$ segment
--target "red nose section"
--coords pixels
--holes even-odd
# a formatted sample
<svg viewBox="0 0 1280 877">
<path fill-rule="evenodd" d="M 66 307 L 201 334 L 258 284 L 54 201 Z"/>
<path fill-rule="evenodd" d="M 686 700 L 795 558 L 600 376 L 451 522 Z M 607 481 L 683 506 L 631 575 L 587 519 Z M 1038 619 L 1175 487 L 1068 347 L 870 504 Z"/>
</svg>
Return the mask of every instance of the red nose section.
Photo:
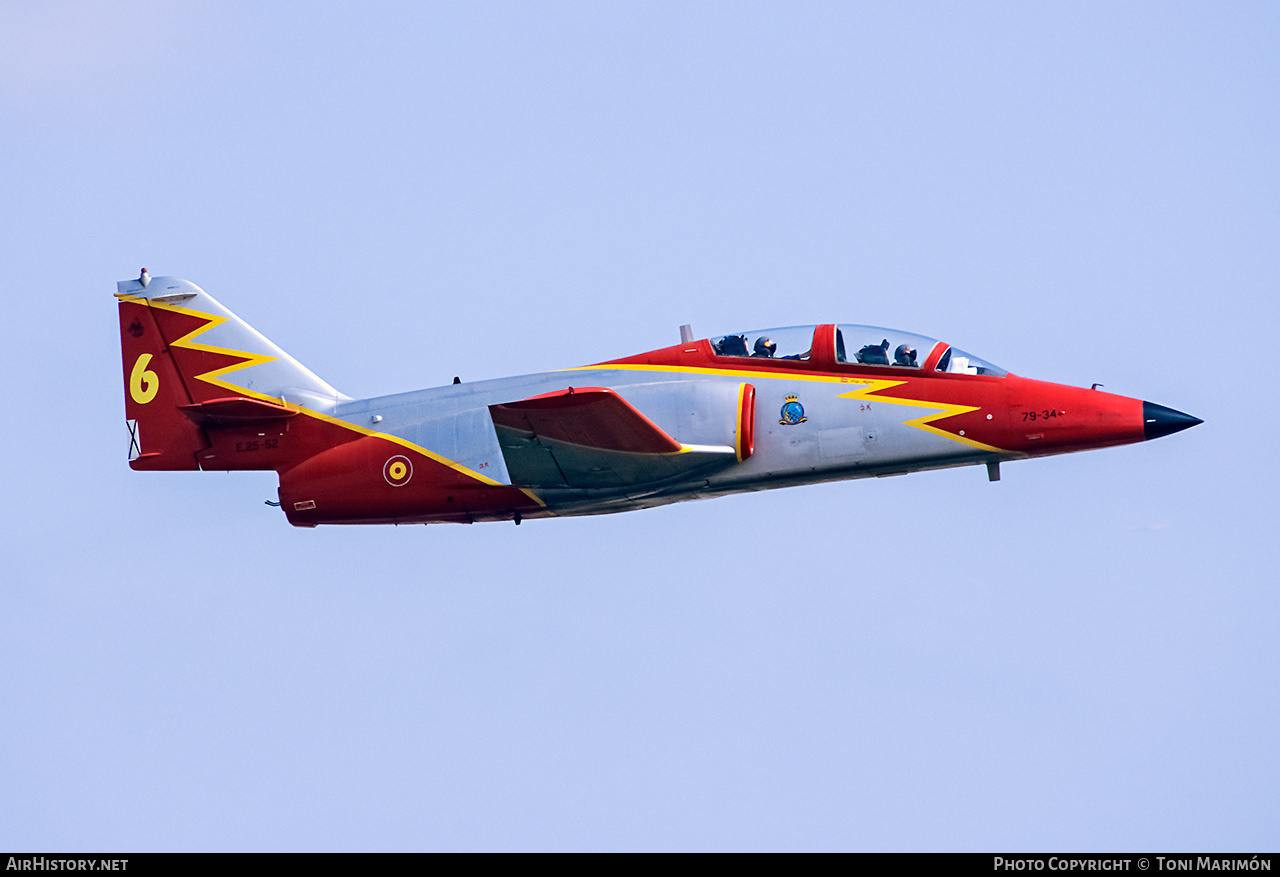
<svg viewBox="0 0 1280 877">
<path fill-rule="evenodd" d="M 1098 391 L 1011 376 L 1007 378 L 1009 412 L 1007 445 L 1009 449 L 1036 456 L 1120 445 L 1142 441 L 1150 437 L 1147 420 L 1148 402 Z"/>
</svg>

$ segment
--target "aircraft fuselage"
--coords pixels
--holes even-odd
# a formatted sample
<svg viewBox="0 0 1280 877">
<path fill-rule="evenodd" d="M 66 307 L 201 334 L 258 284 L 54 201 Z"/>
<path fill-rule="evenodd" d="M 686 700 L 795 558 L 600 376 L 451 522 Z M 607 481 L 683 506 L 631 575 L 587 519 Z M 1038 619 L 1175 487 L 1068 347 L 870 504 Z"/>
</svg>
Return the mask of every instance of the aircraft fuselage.
<svg viewBox="0 0 1280 877">
<path fill-rule="evenodd" d="M 189 282 L 158 277 L 152 284 L 121 283 L 120 301 L 127 416 L 132 430 L 131 465 L 136 469 L 276 470 L 280 477 L 279 500 L 291 524 L 318 524 L 467 522 L 608 513 L 745 491 L 987 463 L 994 478 L 999 462 L 1144 441 L 1200 422 L 1180 412 L 1122 396 L 1019 377 L 937 341 L 871 327 L 829 324 L 703 339 L 590 366 L 356 400 L 341 396 Z"/>
</svg>

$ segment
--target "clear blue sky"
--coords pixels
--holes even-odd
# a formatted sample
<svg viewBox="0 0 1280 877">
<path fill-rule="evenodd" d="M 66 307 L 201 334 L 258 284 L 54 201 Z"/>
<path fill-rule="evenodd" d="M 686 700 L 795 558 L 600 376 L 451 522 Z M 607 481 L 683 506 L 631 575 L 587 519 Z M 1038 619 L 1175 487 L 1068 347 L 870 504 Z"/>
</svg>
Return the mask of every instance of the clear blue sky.
<svg viewBox="0 0 1280 877">
<path fill-rule="evenodd" d="M 494 4 L 50 3 L 0 6 L 0 258 L 8 285 L 0 543 L 0 848 L 47 850 L 578 849 L 1273 850 L 1280 845 L 1280 618 L 1276 440 L 1280 10 L 1274 3 L 548 3 Z M 131 473 L 128 466 L 113 285 L 143 267 L 197 282 L 340 390 L 360 396 L 580 364 L 671 344 L 686 321 L 702 336 L 760 326 L 847 320 L 939 336 L 1017 373 L 1140 397 L 1203 417 L 1205 425 L 1149 444 L 1009 465 L 996 485 L 979 468 L 762 493 L 609 517 L 503 525 L 295 530 L 262 501 L 274 497 L 274 474 Z"/>
</svg>

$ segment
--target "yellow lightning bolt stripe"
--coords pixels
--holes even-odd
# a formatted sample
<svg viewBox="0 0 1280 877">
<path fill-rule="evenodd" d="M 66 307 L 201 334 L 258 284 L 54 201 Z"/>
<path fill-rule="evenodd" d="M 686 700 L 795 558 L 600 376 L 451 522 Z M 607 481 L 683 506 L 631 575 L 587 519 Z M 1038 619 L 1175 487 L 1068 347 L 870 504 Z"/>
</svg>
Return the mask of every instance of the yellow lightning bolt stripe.
<svg viewBox="0 0 1280 877">
<path fill-rule="evenodd" d="M 664 366 L 641 364 L 599 364 L 581 367 L 581 370 L 617 370 L 647 371 L 743 377 L 777 380 L 861 385 L 858 389 L 838 395 L 838 398 L 883 402 L 900 405 L 941 410 L 904 422 L 904 424 L 980 450 L 1001 453 L 1008 453 L 1002 449 L 942 430 L 930 424 L 934 421 L 980 409 L 974 406 L 870 395 L 908 382 L 899 380 L 875 379 L 847 376 L 801 374 L 784 371 L 725 369 L 691 366 Z"/>
<path fill-rule="evenodd" d="M 143 299 L 125 294 L 118 294 L 122 300 L 143 303 L 150 307 L 166 310 L 204 320 L 204 325 L 199 326 L 180 338 L 170 343 L 170 346 L 223 355 L 244 360 L 193 377 L 229 391 L 248 394 L 279 405 L 280 400 L 222 380 L 221 377 L 235 371 L 276 360 L 276 357 L 200 343 L 193 340 L 198 336 L 226 322 L 229 318 L 178 306 L 174 304 Z"/>
<path fill-rule="evenodd" d="M 279 397 L 270 396 L 221 380 L 223 376 L 235 371 L 279 359 L 275 357 L 195 342 L 194 338 L 211 329 L 226 322 L 228 318 L 164 302 L 158 302 L 125 293 L 117 293 L 116 297 L 122 301 L 170 311 L 206 321 L 205 325 L 200 326 L 170 344 L 172 346 L 242 358 L 243 362 L 233 364 L 198 375 L 195 378 L 225 389 L 288 408 L 306 416 L 367 436 L 376 436 L 413 451 L 486 485 L 500 487 L 515 487 L 494 480 L 445 457 L 398 436 L 360 426 L 287 401 Z M 543 507 L 547 504 L 527 488 L 517 488 Z"/>
<path fill-rule="evenodd" d="M 938 420 L 973 411 L 979 410 L 979 406 L 972 406 L 953 403 L 944 403 L 884 396 L 871 396 L 871 394 L 907 383 L 907 381 L 878 379 L 859 379 L 865 386 L 847 393 L 839 394 L 837 398 L 856 400 L 867 402 L 876 401 L 906 406 L 934 409 L 942 409 L 911 420 L 903 421 L 904 425 L 913 427 L 984 451 L 1003 452 L 1002 449 L 940 429 L 931 425 L 932 421 Z"/>
<path fill-rule="evenodd" d="M 857 379 L 838 376 L 829 376 L 777 371 L 686 366 L 667 366 L 640 364 L 598 364 L 560 370 L 567 371 L 594 370 L 649 371 L 669 373 L 700 374 L 719 376 L 732 376 L 810 382 L 843 383 L 855 383 Z"/>
</svg>

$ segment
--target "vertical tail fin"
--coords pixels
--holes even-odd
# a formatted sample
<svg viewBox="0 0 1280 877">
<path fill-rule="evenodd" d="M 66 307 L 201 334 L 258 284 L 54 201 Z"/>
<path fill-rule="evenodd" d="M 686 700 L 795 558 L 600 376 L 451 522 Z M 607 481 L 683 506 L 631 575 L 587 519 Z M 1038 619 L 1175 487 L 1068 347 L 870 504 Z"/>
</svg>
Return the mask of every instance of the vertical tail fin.
<svg viewBox="0 0 1280 877">
<path fill-rule="evenodd" d="M 199 469 L 197 454 L 211 445 L 206 428 L 211 419 L 208 412 L 257 407 L 252 417 L 261 419 L 264 411 L 276 406 L 285 413 L 290 405 L 326 412 L 347 399 L 192 283 L 174 277 L 149 278 L 144 269 L 140 279 L 118 283 L 126 415 L 130 429 L 130 466 L 140 470 Z"/>
</svg>

